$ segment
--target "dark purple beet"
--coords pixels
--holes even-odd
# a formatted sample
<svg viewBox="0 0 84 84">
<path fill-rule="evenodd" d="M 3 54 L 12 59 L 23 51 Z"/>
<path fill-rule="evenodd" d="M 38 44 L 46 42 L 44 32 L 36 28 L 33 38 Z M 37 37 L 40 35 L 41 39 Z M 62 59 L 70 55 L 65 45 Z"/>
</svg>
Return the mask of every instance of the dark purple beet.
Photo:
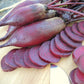
<svg viewBox="0 0 84 84">
<path fill-rule="evenodd" d="M 60 51 L 65 52 L 69 52 L 73 51 L 74 48 L 71 47 L 62 41 L 60 35 L 58 33 L 55 38 L 55 42 L 56 46 Z"/>
<path fill-rule="evenodd" d="M 39 66 L 38 66 L 32 63 L 29 58 L 29 50 L 31 49 L 27 49 L 25 52 L 24 57 L 24 62 L 28 67 L 33 68 L 38 68 L 36 69 L 44 68 Z"/>
<path fill-rule="evenodd" d="M 66 34 L 74 41 L 78 42 L 82 42 L 84 39 L 84 37 L 82 37 L 76 34 L 71 31 L 71 27 L 66 27 L 65 30 Z"/>
<path fill-rule="evenodd" d="M 9 66 L 5 63 L 5 56 L 4 56 L 1 61 L 1 67 L 3 71 L 7 72 L 15 70 L 16 69 Z"/>
<path fill-rule="evenodd" d="M 33 64 L 34 63 L 36 65 L 41 66 L 45 66 L 49 63 L 43 61 L 39 56 L 39 54 L 38 54 L 40 46 L 36 46 L 36 47 L 31 48 L 29 52 L 29 57 Z"/>
<path fill-rule="evenodd" d="M 22 48 L 18 50 L 15 52 L 14 58 L 15 62 L 18 66 L 28 68 L 28 67 L 24 62 L 24 55 L 26 48 Z"/>
<path fill-rule="evenodd" d="M 84 46 L 81 46 L 77 48 L 73 51 L 72 56 L 75 63 L 77 64 L 78 58 L 83 55 L 84 55 Z"/>
<path fill-rule="evenodd" d="M 14 68 L 18 68 L 19 66 L 15 63 L 14 59 L 14 55 L 17 50 L 18 49 L 14 49 L 10 51 L 5 57 L 5 63 L 11 67 Z"/>
<path fill-rule="evenodd" d="M 49 48 L 50 46 L 50 41 L 47 41 L 43 43 L 39 49 L 39 54 L 40 58 L 51 63 L 56 63 L 60 61 L 60 58 L 59 58 L 55 56 L 51 53 Z"/>
<path fill-rule="evenodd" d="M 82 21 L 78 23 L 78 28 L 81 33 L 84 34 L 84 21 Z"/>
<path fill-rule="evenodd" d="M 50 50 L 53 55 L 57 57 L 65 57 L 70 56 L 71 52 L 63 52 L 59 51 L 55 44 L 55 39 L 52 39 L 50 43 Z"/>
<path fill-rule="evenodd" d="M 74 77 L 74 73 L 76 69 L 74 69 L 70 72 L 69 77 L 71 84 L 77 84 L 75 81 Z"/>
<path fill-rule="evenodd" d="M 83 73 L 77 68 L 75 71 L 74 76 L 75 80 L 77 83 L 78 84 L 84 84 L 84 73 Z"/>
<path fill-rule="evenodd" d="M 72 40 L 68 37 L 64 31 L 63 30 L 60 34 L 61 39 L 68 45 L 71 47 L 76 48 L 82 45 L 82 43 L 78 42 L 76 42 Z"/>
<path fill-rule="evenodd" d="M 84 37 L 84 35 L 83 34 L 79 32 L 78 27 L 78 23 L 74 23 L 72 26 L 72 28 L 71 28 L 73 33 L 74 33 L 80 36 Z"/>
</svg>

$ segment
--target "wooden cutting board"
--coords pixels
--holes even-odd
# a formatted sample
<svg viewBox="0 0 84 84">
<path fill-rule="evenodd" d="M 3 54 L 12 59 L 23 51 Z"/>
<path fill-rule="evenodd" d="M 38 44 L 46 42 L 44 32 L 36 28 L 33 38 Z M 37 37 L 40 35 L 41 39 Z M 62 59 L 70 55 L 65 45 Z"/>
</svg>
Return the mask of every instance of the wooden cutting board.
<svg viewBox="0 0 84 84">
<path fill-rule="evenodd" d="M 43 69 L 36 69 L 30 68 L 32 69 L 23 68 L 19 68 L 13 71 L 9 72 L 3 72 L 0 65 L 0 84 L 49 84 L 49 79 L 50 81 L 49 77 L 50 79 L 50 65 L 49 65 Z M 69 72 L 76 67 L 75 63 L 73 61 L 72 56 L 70 56 L 68 57 L 60 59 L 62 60 L 58 63 L 55 64 L 59 66 L 63 69 L 64 69 L 64 70 L 67 74 L 71 73 Z M 14 47 L 4 47 L 6 48 L 1 48 L 0 51 L 0 60 L 1 60 L 3 56 L 7 54 L 11 49 L 16 48 Z M 7 28 L 7 26 L 5 27 L 0 27 L 0 37 L 4 36 L 6 32 Z M 3 42 L 0 42 L 0 46 L 2 43 Z M 61 74 L 60 75 L 61 77 Z"/>
</svg>

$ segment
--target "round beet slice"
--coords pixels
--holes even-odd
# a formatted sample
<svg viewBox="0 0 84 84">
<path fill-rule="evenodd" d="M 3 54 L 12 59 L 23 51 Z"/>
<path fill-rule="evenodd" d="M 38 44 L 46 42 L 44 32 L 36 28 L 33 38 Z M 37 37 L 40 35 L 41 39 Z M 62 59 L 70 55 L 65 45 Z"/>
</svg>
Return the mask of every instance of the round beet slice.
<svg viewBox="0 0 84 84">
<path fill-rule="evenodd" d="M 28 67 L 24 62 L 24 54 L 26 50 L 26 48 L 22 48 L 20 49 L 15 52 L 14 59 L 16 64 L 21 67 L 28 68 Z"/>
<path fill-rule="evenodd" d="M 82 43 L 80 42 L 76 42 L 72 40 L 68 37 L 64 31 L 63 30 L 60 34 L 61 39 L 68 45 L 71 47 L 76 48 L 82 45 Z"/>
<path fill-rule="evenodd" d="M 84 35 L 83 34 L 79 32 L 78 27 L 78 23 L 74 23 L 72 26 L 72 28 L 71 28 L 73 33 L 74 33 L 80 36 L 84 37 Z"/>
<path fill-rule="evenodd" d="M 51 63 L 55 63 L 59 62 L 60 58 L 59 58 L 55 56 L 50 52 L 50 47 L 49 49 L 50 45 L 50 41 L 47 41 L 43 43 L 39 49 L 39 54 L 40 58 L 46 61 Z"/>
<path fill-rule="evenodd" d="M 14 53 L 19 49 L 14 49 L 10 51 L 5 57 L 5 63 L 11 67 L 14 68 L 18 68 L 19 66 L 15 63 L 14 58 Z"/>
<path fill-rule="evenodd" d="M 66 27 L 65 30 L 66 34 L 74 41 L 78 42 L 82 42 L 84 39 L 84 37 L 82 37 L 76 34 L 71 31 L 71 27 Z"/>
<path fill-rule="evenodd" d="M 83 55 L 79 57 L 77 63 L 79 69 L 83 74 L 84 72 L 84 53 Z"/>
<path fill-rule="evenodd" d="M 74 48 L 73 48 L 66 44 L 61 40 L 61 38 L 59 34 L 57 34 L 55 38 L 55 42 L 56 46 L 60 51 L 65 52 L 69 52 L 73 51 Z"/>
<path fill-rule="evenodd" d="M 70 56 L 71 52 L 62 52 L 58 50 L 55 44 L 55 39 L 52 39 L 50 45 L 50 49 L 51 53 L 55 55 L 57 57 L 65 57 Z"/>
<path fill-rule="evenodd" d="M 78 23 L 78 28 L 81 33 L 84 34 L 84 21 L 82 21 Z"/>
<path fill-rule="evenodd" d="M 36 68 L 39 69 L 44 67 L 41 67 L 32 63 L 29 58 L 29 50 L 31 49 L 27 49 L 24 55 L 24 63 L 31 68 Z"/>
<path fill-rule="evenodd" d="M 74 76 L 75 80 L 77 83 L 78 84 L 84 84 L 84 73 L 83 73 L 77 68 L 75 71 Z"/>
<path fill-rule="evenodd" d="M 74 69 L 70 72 L 69 77 L 71 84 L 77 84 L 75 81 L 74 77 L 74 73 L 76 69 Z"/>
<path fill-rule="evenodd" d="M 81 46 L 77 48 L 73 51 L 72 56 L 75 63 L 77 64 L 77 61 L 80 56 L 84 55 L 84 46 Z"/>
<path fill-rule="evenodd" d="M 5 63 L 5 56 L 4 56 L 1 61 L 1 67 L 3 71 L 7 72 L 15 70 L 17 68 L 13 68 L 9 66 Z"/>
<path fill-rule="evenodd" d="M 31 48 L 29 52 L 29 57 L 33 64 L 34 63 L 36 65 L 41 66 L 45 66 L 49 63 L 43 61 L 39 56 L 38 51 L 39 53 L 39 47 L 41 46 L 38 46 Z"/>
</svg>

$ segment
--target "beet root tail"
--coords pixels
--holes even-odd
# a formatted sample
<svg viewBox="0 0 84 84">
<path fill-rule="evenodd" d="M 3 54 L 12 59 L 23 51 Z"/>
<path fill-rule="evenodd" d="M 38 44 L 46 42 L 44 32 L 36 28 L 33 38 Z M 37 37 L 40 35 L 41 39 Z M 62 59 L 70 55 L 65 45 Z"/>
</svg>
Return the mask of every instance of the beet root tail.
<svg viewBox="0 0 84 84">
<path fill-rule="evenodd" d="M 7 43 L 0 45 L 0 49 L 1 48 L 5 47 L 10 46 L 8 43 L 7 41 Z"/>
<path fill-rule="evenodd" d="M 6 25 L 5 22 L 1 21 L 0 22 L 0 26 L 5 26 Z"/>
<path fill-rule="evenodd" d="M 3 41 L 7 39 L 10 35 L 6 34 L 4 37 L 0 38 L 0 41 Z"/>
</svg>

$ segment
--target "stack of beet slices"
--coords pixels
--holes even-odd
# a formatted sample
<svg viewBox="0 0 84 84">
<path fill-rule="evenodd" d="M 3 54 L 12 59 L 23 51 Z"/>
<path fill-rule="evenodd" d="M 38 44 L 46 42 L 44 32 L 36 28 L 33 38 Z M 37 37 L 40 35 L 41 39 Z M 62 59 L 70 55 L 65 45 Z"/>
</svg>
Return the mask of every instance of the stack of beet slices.
<svg viewBox="0 0 84 84">
<path fill-rule="evenodd" d="M 84 37 L 83 33 L 80 31 L 79 30 L 79 26 L 81 25 L 81 21 L 80 23 L 76 23 L 72 25 L 74 26 L 70 27 L 66 27 L 65 30 L 62 31 L 58 34 L 52 39 L 49 41 L 47 41 L 42 44 L 31 48 L 27 48 L 15 49 L 11 50 L 6 56 L 5 55 L 1 61 L 1 66 L 4 72 L 5 71 L 11 71 L 17 68 L 23 67 L 26 68 L 43 68 L 49 64 L 50 63 L 56 63 L 60 61 L 61 57 L 66 57 L 70 56 L 70 55 L 74 49 L 82 45 L 82 40 L 83 42 Z M 78 52 L 77 56 L 76 54 L 73 54 L 74 61 L 77 63 L 77 60 L 80 54 Z M 80 53 L 84 50 L 80 49 L 79 51 Z M 80 62 L 81 58 L 79 61 Z M 80 63 L 79 64 L 80 67 Z"/>
</svg>

